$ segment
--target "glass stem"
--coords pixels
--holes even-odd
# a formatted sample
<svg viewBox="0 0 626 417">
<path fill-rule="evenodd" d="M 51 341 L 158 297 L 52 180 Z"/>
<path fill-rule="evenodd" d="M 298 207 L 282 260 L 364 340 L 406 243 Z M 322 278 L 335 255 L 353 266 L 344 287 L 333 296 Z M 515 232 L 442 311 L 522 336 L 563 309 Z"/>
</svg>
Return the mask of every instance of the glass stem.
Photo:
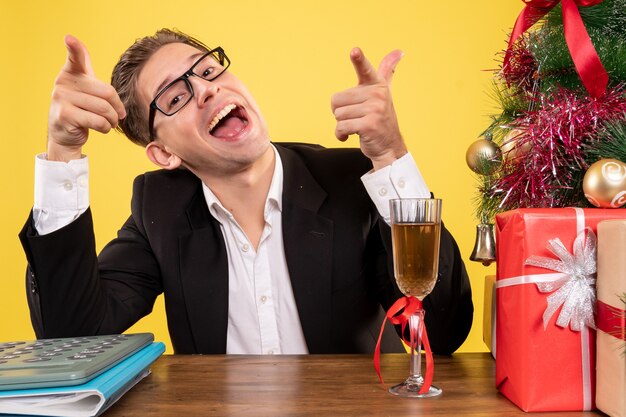
<svg viewBox="0 0 626 417">
<path fill-rule="evenodd" d="M 424 310 L 420 309 L 414 312 L 409 319 L 410 333 L 410 353 L 411 357 L 410 364 L 410 375 L 406 382 L 410 389 L 419 389 L 423 383 L 423 378 L 421 374 L 421 334 L 423 326 Z"/>
</svg>

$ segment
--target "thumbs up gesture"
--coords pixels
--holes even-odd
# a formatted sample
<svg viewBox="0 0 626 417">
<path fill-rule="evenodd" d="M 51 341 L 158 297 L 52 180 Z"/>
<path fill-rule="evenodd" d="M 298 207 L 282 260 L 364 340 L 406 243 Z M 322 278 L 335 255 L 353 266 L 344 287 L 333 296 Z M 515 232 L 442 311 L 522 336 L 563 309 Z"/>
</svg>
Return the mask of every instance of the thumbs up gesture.
<svg viewBox="0 0 626 417">
<path fill-rule="evenodd" d="M 331 107 L 337 122 L 335 134 L 339 140 L 344 141 L 352 134 L 358 134 L 360 138 L 360 145 L 362 152 L 374 163 L 374 169 L 378 169 L 390 164 L 408 152 L 400 133 L 391 93 L 391 83 L 395 67 L 402 57 L 402 52 L 397 50 L 391 52 L 383 58 L 377 71 L 359 48 L 354 48 L 349 55 L 357 75 L 358 81 L 357 86 L 332 95 Z"/>
<path fill-rule="evenodd" d="M 65 45 L 67 49 L 67 60 L 56 79 L 54 85 L 48 123 L 48 159 L 65 161 L 80 158 L 82 149 L 88 138 L 89 128 L 105 134 L 118 125 L 118 121 L 126 116 L 124 107 L 115 89 L 110 85 L 99 80 L 95 76 L 87 48 L 76 38 L 67 34 L 65 38 Z"/>
</svg>

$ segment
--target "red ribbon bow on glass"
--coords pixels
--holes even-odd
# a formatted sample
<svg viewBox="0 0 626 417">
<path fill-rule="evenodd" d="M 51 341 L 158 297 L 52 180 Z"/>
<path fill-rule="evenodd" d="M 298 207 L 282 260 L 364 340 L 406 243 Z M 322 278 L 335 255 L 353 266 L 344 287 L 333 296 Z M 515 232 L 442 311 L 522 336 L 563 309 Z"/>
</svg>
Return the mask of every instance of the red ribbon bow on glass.
<svg viewBox="0 0 626 417">
<path fill-rule="evenodd" d="M 503 63 L 503 69 L 506 74 L 511 52 L 511 47 L 519 37 L 560 2 L 562 6 L 562 11 L 565 39 L 577 72 L 581 80 L 591 97 L 598 98 L 605 93 L 608 82 L 608 75 L 593 45 L 580 15 L 578 7 L 587 7 L 597 5 L 604 0 L 521 0 L 527 4 L 518 17 L 511 35 Z"/>
<path fill-rule="evenodd" d="M 410 342 L 404 338 L 406 327 L 412 314 L 416 311 L 422 308 L 422 302 L 413 296 L 407 296 L 397 300 L 389 309 L 382 324 L 374 355 L 374 366 L 381 382 L 384 386 L 384 381 L 381 374 L 380 365 L 380 344 L 386 321 L 388 320 L 395 325 L 401 325 L 401 330 L 404 342 L 410 345 Z M 418 394 L 427 393 L 431 386 L 434 373 L 434 364 L 432 352 L 427 335 L 425 324 L 423 322 L 420 328 L 422 329 L 421 336 L 426 355 L 426 371 L 424 377 L 424 382 Z M 415 354 L 419 355 L 422 352 L 416 351 Z"/>
</svg>

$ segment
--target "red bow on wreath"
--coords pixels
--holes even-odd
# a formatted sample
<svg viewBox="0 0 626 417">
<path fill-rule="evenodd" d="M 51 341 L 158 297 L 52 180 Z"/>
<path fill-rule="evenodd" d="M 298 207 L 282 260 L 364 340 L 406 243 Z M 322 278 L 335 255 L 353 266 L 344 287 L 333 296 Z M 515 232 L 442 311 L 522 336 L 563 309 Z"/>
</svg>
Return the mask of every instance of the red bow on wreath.
<svg viewBox="0 0 626 417">
<path fill-rule="evenodd" d="M 562 11 L 565 39 L 577 72 L 584 86 L 592 98 L 599 98 L 605 93 L 608 82 L 608 75 L 593 45 L 580 15 L 578 7 L 587 7 L 597 5 L 604 0 L 521 0 L 527 4 L 518 17 L 511 35 L 503 63 L 503 71 L 507 72 L 511 47 L 517 39 L 520 36 L 560 2 L 562 6 Z"/>
</svg>

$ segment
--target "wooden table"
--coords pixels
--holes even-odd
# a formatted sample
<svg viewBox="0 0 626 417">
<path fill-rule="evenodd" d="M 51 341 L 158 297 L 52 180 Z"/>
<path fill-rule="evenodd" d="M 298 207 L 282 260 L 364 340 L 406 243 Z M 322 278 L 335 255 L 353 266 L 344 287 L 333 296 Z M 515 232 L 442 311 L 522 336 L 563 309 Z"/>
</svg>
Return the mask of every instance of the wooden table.
<svg viewBox="0 0 626 417">
<path fill-rule="evenodd" d="M 372 357 L 367 355 L 286 355 L 282 356 L 198 355 L 164 355 L 152 367 L 152 374 L 142 381 L 108 410 L 104 416 L 165 416 L 188 417 L 213 415 L 220 416 L 439 416 L 559 416 L 600 415 L 594 412 L 554 413 L 524 413 L 496 391 L 494 386 L 495 362 L 488 353 L 463 353 L 448 357 L 435 357 L 435 384 L 444 389 L 441 397 L 427 399 L 400 398 L 390 394 L 381 386 L 373 367 Z M 382 374 L 388 384 L 398 383 L 408 375 L 409 356 L 402 354 L 382 355 Z"/>
</svg>

